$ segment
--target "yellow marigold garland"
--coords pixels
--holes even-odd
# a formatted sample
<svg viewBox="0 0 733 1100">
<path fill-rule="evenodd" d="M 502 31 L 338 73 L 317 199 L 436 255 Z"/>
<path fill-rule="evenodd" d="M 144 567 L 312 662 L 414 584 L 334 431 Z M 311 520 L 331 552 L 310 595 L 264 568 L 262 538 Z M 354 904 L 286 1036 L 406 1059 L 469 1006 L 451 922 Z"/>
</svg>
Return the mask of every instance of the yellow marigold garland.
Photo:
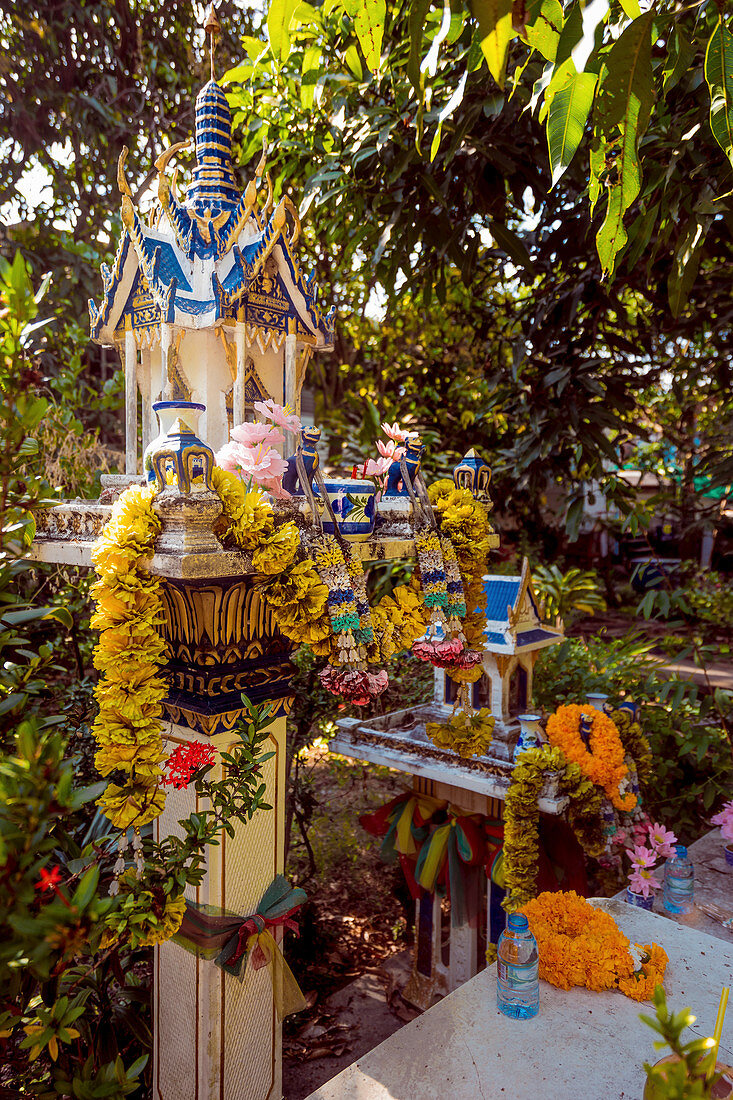
<svg viewBox="0 0 733 1100">
<path fill-rule="evenodd" d="M 97 606 L 90 625 L 102 631 L 94 655 L 94 666 L 102 673 L 96 689 L 99 712 L 92 729 L 100 748 L 94 760 L 102 776 L 117 770 L 130 774 L 124 787 L 111 782 L 97 803 L 116 828 L 125 829 L 134 821 L 138 827 L 154 819 L 162 811 L 166 797 L 158 785 L 163 755 L 161 735 L 162 702 L 168 687 L 158 671 L 166 656 L 166 644 L 159 632 L 163 619 L 160 581 L 147 572 L 146 563 L 161 525 L 151 506 L 155 489 L 134 485 L 125 490 L 113 506 L 112 515 L 92 551 L 92 561 L 100 579 L 91 587 Z"/>
<path fill-rule="evenodd" d="M 619 785 L 628 775 L 628 768 L 624 762 L 625 752 L 617 727 L 607 715 L 590 707 L 573 704 L 562 705 L 547 721 L 546 731 L 549 742 L 562 749 L 568 760 L 577 763 L 584 774 L 595 784 L 603 788 L 614 806 L 621 811 L 629 811 L 635 807 L 637 800 L 633 793 L 620 794 Z M 580 734 L 580 722 L 582 714 L 591 718 L 590 749 L 586 748 Z"/>
<path fill-rule="evenodd" d="M 594 907 L 573 891 L 543 893 L 523 906 L 522 910 L 526 915 L 538 945 L 540 978 L 566 991 L 577 985 L 593 991 L 602 991 L 616 988 L 636 1001 L 648 1000 L 653 994 L 655 985 L 662 982 L 668 959 L 663 949 L 658 944 L 644 945 L 640 971 L 635 974 L 634 959 L 629 951 L 630 941 L 618 927 L 610 914 Z"/>
</svg>

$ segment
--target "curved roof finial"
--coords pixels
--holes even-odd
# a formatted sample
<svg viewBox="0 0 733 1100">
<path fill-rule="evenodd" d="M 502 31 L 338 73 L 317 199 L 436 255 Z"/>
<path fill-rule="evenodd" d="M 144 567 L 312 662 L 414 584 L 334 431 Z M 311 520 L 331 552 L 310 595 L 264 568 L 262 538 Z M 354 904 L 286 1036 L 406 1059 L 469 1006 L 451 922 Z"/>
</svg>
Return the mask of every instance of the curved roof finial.
<svg viewBox="0 0 733 1100">
<path fill-rule="evenodd" d="M 210 75 L 212 82 L 215 78 L 214 61 L 216 38 L 221 34 L 221 26 L 217 16 L 215 6 L 212 0 L 205 13 L 203 26 L 206 35 L 209 39 L 210 65 Z"/>
</svg>

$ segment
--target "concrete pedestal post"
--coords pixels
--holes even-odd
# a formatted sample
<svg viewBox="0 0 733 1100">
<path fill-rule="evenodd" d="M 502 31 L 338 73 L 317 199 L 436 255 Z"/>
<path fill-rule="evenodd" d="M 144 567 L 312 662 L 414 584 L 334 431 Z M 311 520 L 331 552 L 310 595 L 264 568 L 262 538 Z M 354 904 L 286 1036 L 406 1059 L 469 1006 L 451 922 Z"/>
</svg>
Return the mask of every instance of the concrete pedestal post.
<svg viewBox="0 0 733 1100">
<path fill-rule="evenodd" d="M 276 1015 L 269 971 L 248 969 L 242 981 L 226 973 L 209 960 L 198 958 L 171 941 L 155 949 L 153 1006 L 154 1024 L 153 1100 L 279 1100 L 281 1096 L 281 1027 Z M 266 799 L 274 808 L 257 812 L 250 823 L 238 824 L 234 840 L 223 833 L 219 847 L 210 847 L 208 872 L 200 888 L 188 890 L 193 901 L 215 905 L 244 916 L 254 912 L 264 892 L 283 867 L 285 755 L 285 718 L 278 718 L 269 728 L 270 736 L 263 749 L 276 754 L 262 765 L 262 775 L 267 787 Z M 165 812 L 154 823 L 156 840 L 181 831 L 176 823 L 198 808 L 193 790 L 169 790 Z M 166 738 L 167 752 L 188 741 L 200 739 L 186 727 L 171 725 Z M 230 733 L 211 737 L 210 743 L 225 751 L 235 743 Z M 221 777 L 221 765 L 211 773 L 214 780 Z"/>
</svg>

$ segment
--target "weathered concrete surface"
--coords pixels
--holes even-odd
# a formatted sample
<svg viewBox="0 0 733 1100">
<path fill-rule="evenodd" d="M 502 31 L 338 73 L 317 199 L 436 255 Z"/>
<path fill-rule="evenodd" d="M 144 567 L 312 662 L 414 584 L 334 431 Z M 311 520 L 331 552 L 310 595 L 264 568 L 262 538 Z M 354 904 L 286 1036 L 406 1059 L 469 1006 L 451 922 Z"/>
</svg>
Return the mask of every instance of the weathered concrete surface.
<svg viewBox="0 0 733 1100">
<path fill-rule="evenodd" d="M 578 989 L 565 992 L 540 982 L 540 1014 L 532 1020 L 514 1022 L 496 1010 L 496 968 L 495 963 L 315 1092 L 308 1100 L 510 1100 L 570 1100 L 641 1100 L 644 1081 L 643 1061 L 657 1061 L 652 1032 L 638 1020 L 640 1006 L 617 992 L 600 994 Z M 693 1029 L 701 1035 L 712 1034 L 721 988 L 733 984 L 733 946 L 657 915 L 610 900 L 604 903 L 633 942 L 661 942 L 670 958 L 665 985 L 673 1009 L 691 1006 L 698 1019 Z M 733 1013 L 727 1013 L 720 1056 L 733 1063 Z"/>
</svg>

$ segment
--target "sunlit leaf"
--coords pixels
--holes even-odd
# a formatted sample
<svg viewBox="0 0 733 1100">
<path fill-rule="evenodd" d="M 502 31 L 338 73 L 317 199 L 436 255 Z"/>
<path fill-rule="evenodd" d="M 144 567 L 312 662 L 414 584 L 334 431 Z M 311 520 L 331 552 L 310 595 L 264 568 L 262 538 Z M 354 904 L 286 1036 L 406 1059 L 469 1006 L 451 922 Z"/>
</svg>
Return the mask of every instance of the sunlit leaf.
<svg viewBox="0 0 733 1100">
<path fill-rule="evenodd" d="M 478 24 L 482 50 L 493 78 L 502 89 L 504 88 L 508 47 L 515 34 L 512 21 L 512 0 L 472 0 L 471 11 Z"/>
<path fill-rule="evenodd" d="M 344 11 L 354 20 L 354 27 L 367 65 L 373 73 L 379 68 L 386 13 L 386 5 L 385 0 L 342 0 Z"/>
<path fill-rule="evenodd" d="M 548 108 L 546 129 L 553 187 L 556 184 L 572 160 L 581 141 L 592 104 L 597 80 L 596 74 L 586 72 L 578 73 L 571 57 L 560 68 L 553 77 L 545 95 Z"/>
<path fill-rule="evenodd" d="M 651 37 L 653 13 L 649 12 L 632 22 L 606 55 L 602 84 L 597 97 L 596 130 L 604 145 L 605 168 L 608 172 L 608 202 L 605 219 L 596 237 L 597 250 L 604 272 L 612 272 L 618 252 L 626 245 L 627 235 L 624 225 L 624 215 L 639 194 L 641 183 L 638 143 L 647 128 L 654 99 L 651 62 Z"/>
<path fill-rule="evenodd" d="M 721 14 L 708 43 L 705 60 L 705 77 L 709 87 L 711 100 L 710 117 L 710 126 L 715 139 L 733 165 L 733 34 L 723 22 Z"/>
</svg>

